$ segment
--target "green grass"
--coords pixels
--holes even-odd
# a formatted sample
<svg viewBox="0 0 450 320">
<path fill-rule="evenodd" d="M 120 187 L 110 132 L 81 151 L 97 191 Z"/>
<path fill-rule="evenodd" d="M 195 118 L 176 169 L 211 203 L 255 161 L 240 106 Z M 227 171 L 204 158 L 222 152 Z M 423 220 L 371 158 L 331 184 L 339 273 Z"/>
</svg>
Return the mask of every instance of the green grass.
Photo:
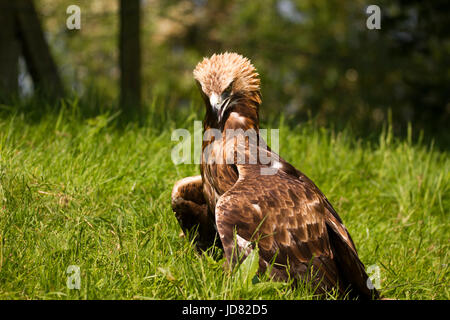
<svg viewBox="0 0 450 320">
<path fill-rule="evenodd" d="M 0 117 L 0 299 L 308 299 L 312 298 L 311 290 L 305 285 L 296 289 L 262 280 L 258 286 L 239 279 L 240 273 L 225 271 L 220 253 L 198 255 L 185 237 L 180 237 L 180 229 L 170 207 L 170 193 L 175 180 L 199 173 L 197 165 L 173 165 L 170 152 L 177 142 L 171 142 L 171 131 L 176 128 L 193 128 L 193 120 L 201 119 L 202 111 L 184 111 L 171 116 L 169 112 L 150 113 L 137 124 L 133 121 L 125 126 L 114 114 L 105 112 L 89 117 L 74 102 L 63 106 L 58 112 L 18 111 L 4 105 Z M 448 153 L 408 139 L 400 140 L 393 138 L 389 129 L 382 132 L 377 141 L 367 142 L 356 138 L 347 130 L 336 132 L 305 123 L 293 128 L 274 121 L 270 127 L 280 128 L 281 155 L 313 179 L 334 205 L 352 235 L 365 266 L 376 265 L 380 268 L 382 294 L 387 297 L 401 299 L 449 299 L 449 164 Z M 81 271 L 81 290 L 68 290 L 66 269 L 71 265 L 78 265 Z"/>
</svg>

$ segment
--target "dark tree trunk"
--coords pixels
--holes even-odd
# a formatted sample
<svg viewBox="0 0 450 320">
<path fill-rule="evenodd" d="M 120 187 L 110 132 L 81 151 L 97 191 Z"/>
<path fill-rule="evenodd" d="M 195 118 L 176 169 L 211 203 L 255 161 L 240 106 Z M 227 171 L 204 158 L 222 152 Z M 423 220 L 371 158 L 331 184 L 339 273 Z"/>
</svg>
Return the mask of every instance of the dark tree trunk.
<svg viewBox="0 0 450 320">
<path fill-rule="evenodd" d="M 56 66 L 50 52 L 50 49 L 45 39 L 44 33 L 39 20 L 33 1 L 29 0 L 15 0 L 16 10 L 17 24 L 20 41 L 22 45 L 22 51 L 26 61 L 28 69 L 35 84 L 35 88 L 37 88 L 47 95 L 53 97 L 59 97 L 63 95 L 63 85 Z"/>
<path fill-rule="evenodd" d="M 140 0 L 120 0 L 120 56 L 120 69 L 121 73 L 120 88 L 120 102 L 124 111 L 134 111 L 129 108 L 136 110 L 140 109 L 141 103 L 141 78 L 140 74 L 141 64 L 140 41 Z"/>
<path fill-rule="evenodd" d="M 20 50 L 17 39 L 15 17 L 15 8 L 14 1 L 6 0 L 0 0 L 0 24 L 1 22 L 0 31 L 0 96 L 2 97 L 16 94 L 18 89 L 18 61 Z"/>
</svg>

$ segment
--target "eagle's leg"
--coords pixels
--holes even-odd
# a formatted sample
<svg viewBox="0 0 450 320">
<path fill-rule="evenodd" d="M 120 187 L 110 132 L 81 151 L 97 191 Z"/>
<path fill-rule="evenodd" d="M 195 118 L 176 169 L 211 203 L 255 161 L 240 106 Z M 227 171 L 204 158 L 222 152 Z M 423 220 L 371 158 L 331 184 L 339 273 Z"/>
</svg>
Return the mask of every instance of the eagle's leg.
<svg viewBox="0 0 450 320">
<path fill-rule="evenodd" d="M 218 241 L 218 237 L 213 216 L 209 211 L 208 207 L 204 198 L 202 188 L 202 179 L 200 175 L 197 176 L 189 177 L 179 180 L 175 184 L 172 191 L 172 208 L 184 234 L 189 234 L 193 236 L 197 249 L 206 250 L 214 245 L 220 245 L 220 241 Z"/>
</svg>

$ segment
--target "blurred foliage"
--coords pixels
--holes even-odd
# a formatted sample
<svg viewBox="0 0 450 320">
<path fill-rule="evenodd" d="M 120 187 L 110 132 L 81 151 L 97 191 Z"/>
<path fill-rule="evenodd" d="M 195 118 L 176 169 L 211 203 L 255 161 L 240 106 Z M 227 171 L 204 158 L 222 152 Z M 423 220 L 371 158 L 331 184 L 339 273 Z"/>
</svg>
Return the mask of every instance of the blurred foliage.
<svg viewBox="0 0 450 320">
<path fill-rule="evenodd" d="M 365 8 L 374 1 L 352 0 L 179 0 L 142 0 L 142 43 L 144 98 L 149 102 L 155 95 L 166 108 L 183 108 L 197 94 L 191 72 L 200 59 L 215 52 L 234 51 L 249 57 L 261 74 L 263 99 L 262 114 L 265 118 L 283 113 L 294 124 L 314 116 L 321 125 L 351 126 L 359 133 L 376 132 L 391 114 L 396 133 L 404 133 L 410 121 L 416 133 L 422 129 L 448 146 L 450 140 L 447 128 L 450 112 L 450 79 L 449 2 L 444 0 L 426 1 L 381 0 L 376 2 L 382 11 L 381 30 L 367 30 Z M 104 0 L 38 0 L 37 4 L 50 42 L 68 87 L 83 95 L 95 90 L 111 102 L 118 98 L 118 1 Z M 71 3 L 81 6 L 82 18 L 81 30 L 70 31 L 65 27 L 66 9 Z"/>
</svg>

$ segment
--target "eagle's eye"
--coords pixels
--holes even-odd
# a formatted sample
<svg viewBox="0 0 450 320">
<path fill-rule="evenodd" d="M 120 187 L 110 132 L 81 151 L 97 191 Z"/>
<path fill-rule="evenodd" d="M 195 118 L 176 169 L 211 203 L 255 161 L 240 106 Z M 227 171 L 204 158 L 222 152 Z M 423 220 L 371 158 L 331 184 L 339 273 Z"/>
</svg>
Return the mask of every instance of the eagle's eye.
<svg viewBox="0 0 450 320">
<path fill-rule="evenodd" d="M 231 95 L 234 81 L 234 79 L 223 92 L 222 94 L 223 98 L 227 98 Z"/>
</svg>

